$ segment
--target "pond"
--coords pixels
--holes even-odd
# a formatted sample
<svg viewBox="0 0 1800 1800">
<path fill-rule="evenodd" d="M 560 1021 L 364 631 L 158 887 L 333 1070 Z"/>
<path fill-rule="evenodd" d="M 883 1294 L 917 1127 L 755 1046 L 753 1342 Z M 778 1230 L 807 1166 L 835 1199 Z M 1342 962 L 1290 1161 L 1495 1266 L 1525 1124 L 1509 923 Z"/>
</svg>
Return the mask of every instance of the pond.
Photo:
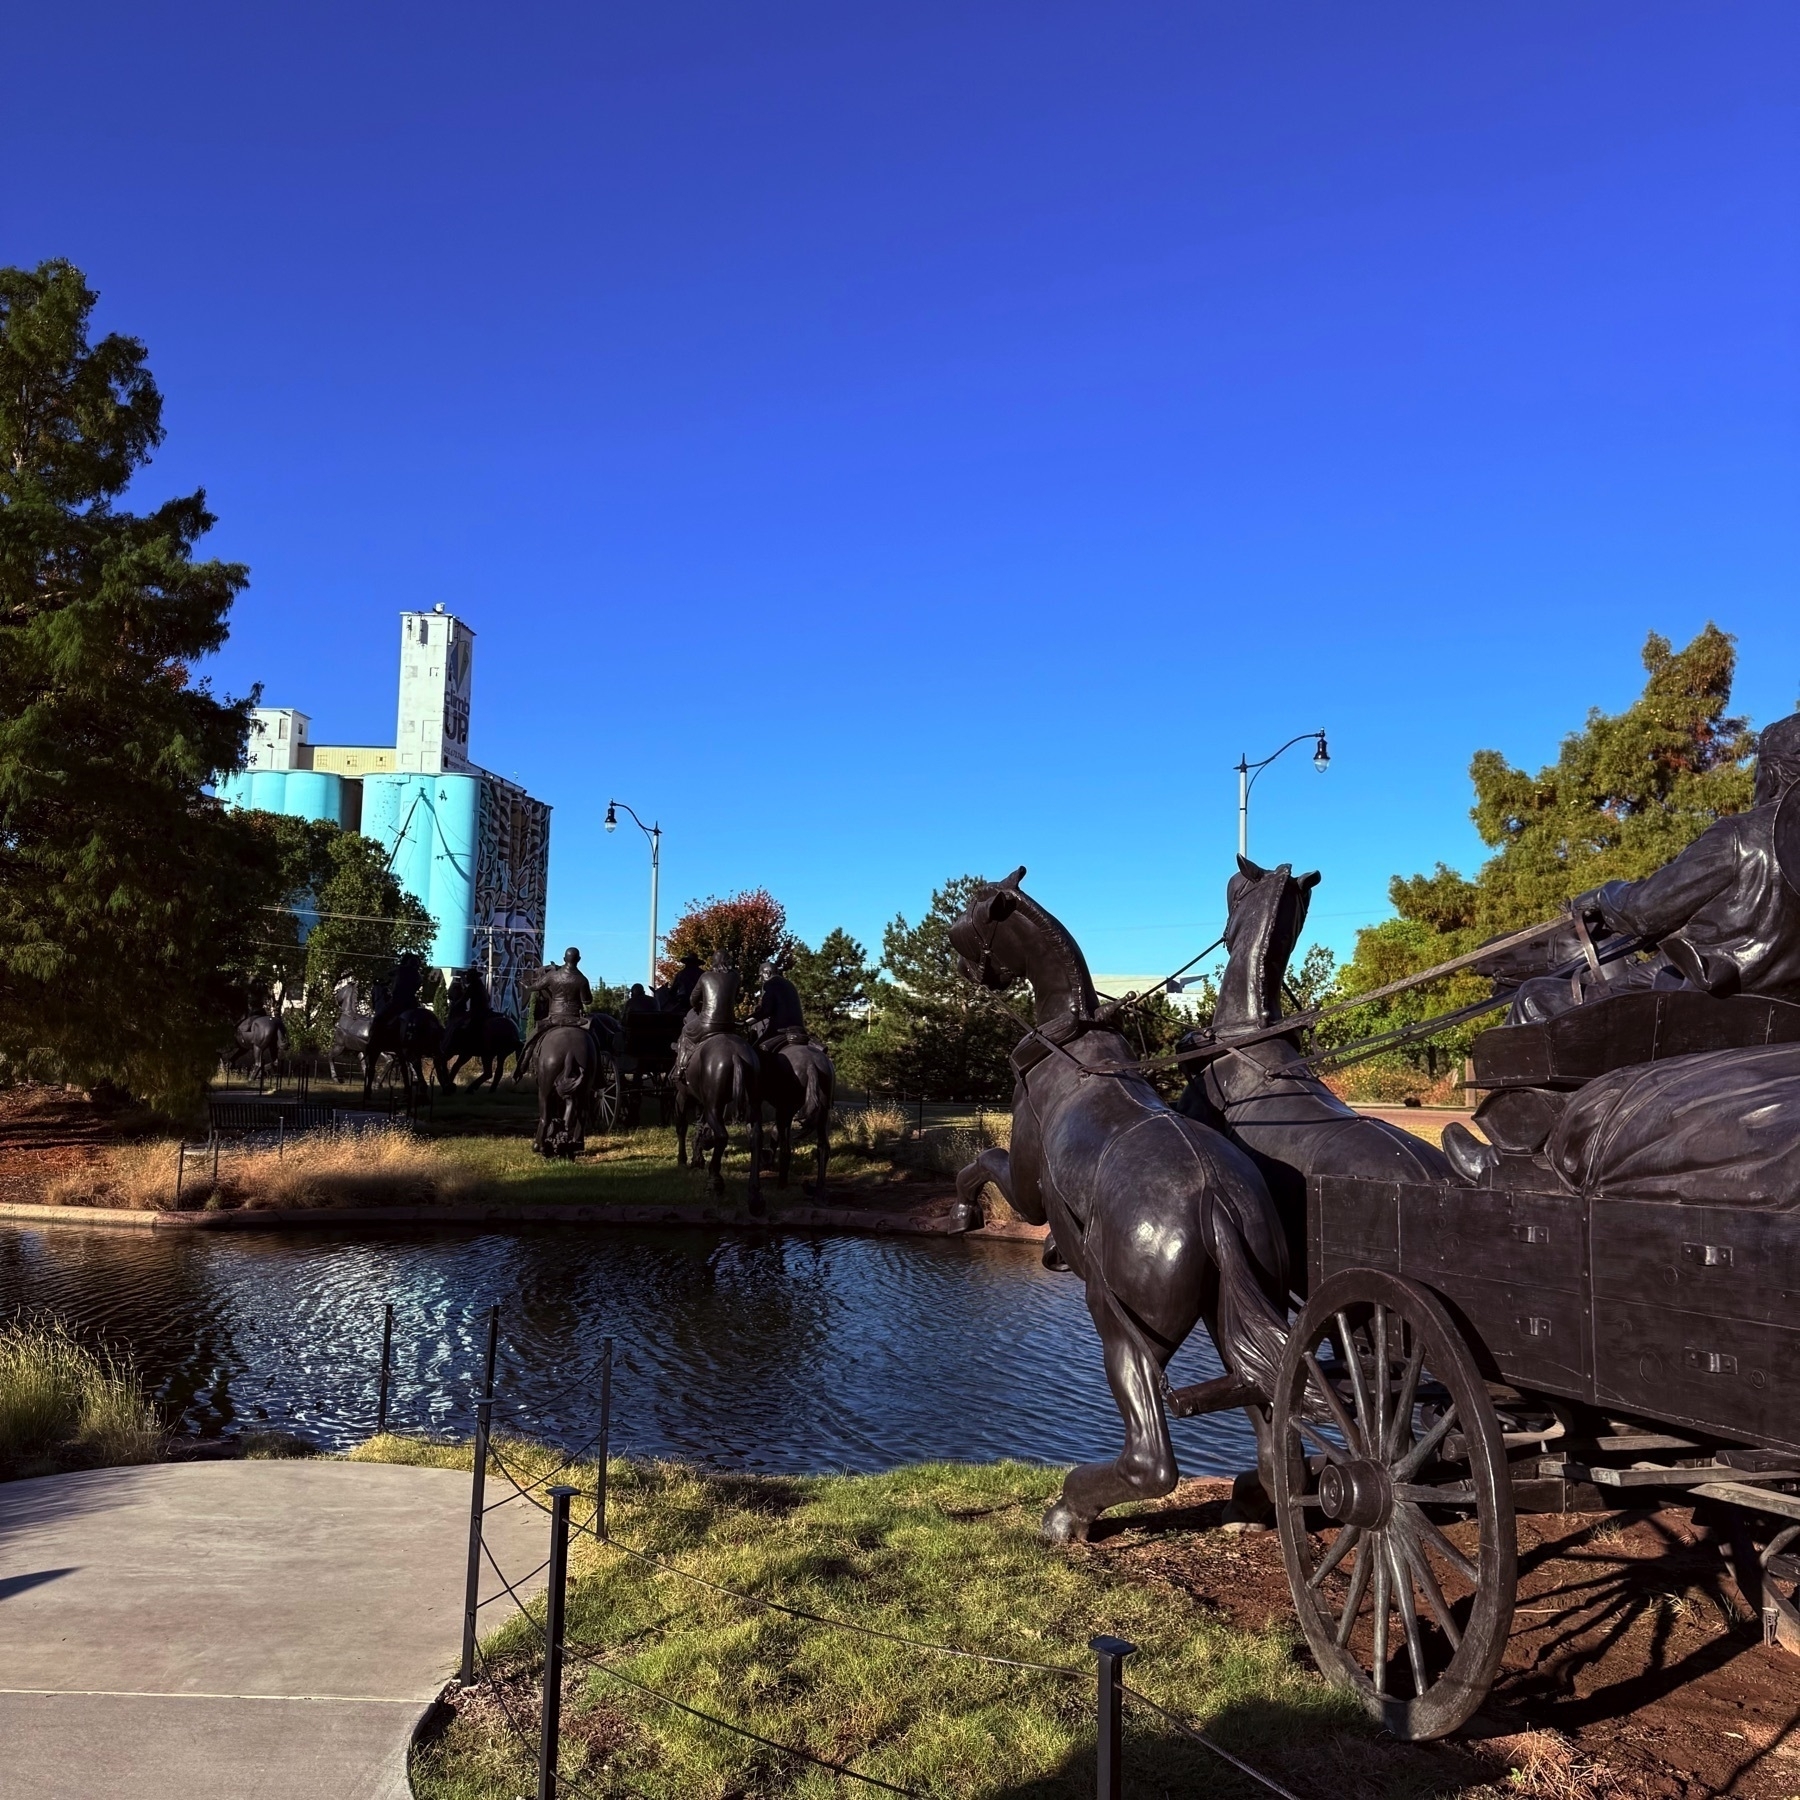
<svg viewBox="0 0 1800 1800">
<path fill-rule="evenodd" d="M 468 1435 L 490 1304 L 500 1305 L 499 1421 L 573 1450 L 594 1431 L 603 1338 L 615 1337 L 614 1450 L 748 1472 L 873 1471 L 923 1459 L 1078 1461 L 1113 1456 L 1122 1438 L 1079 1282 L 1042 1269 L 1036 1245 L 916 1238 L 758 1236 L 647 1228 L 396 1234 L 100 1232 L 54 1227 L 0 1229 L 0 1320 L 38 1308 L 60 1314 L 80 1335 L 131 1353 L 176 1428 L 199 1437 L 257 1428 L 290 1429 L 329 1449 L 345 1448 L 374 1429 L 383 1304 L 396 1306 L 391 1417 L 396 1428 Z M 1242 1413 L 1174 1423 L 1183 1470 L 1226 1474 L 1255 1465 L 1254 1442 Z M 1221 1365 L 1201 1328 L 1170 1371 L 1178 1383 L 1217 1375 Z"/>
</svg>

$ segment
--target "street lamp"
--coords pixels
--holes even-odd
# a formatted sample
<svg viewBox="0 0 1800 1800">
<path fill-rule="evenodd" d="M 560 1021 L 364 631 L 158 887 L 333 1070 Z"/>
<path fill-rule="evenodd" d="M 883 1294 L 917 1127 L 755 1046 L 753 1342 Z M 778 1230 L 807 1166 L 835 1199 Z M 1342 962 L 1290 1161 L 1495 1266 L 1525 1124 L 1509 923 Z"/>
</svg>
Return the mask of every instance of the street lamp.
<svg viewBox="0 0 1800 1800">
<path fill-rule="evenodd" d="M 1239 778 L 1238 791 L 1238 854 L 1247 857 L 1247 829 L 1249 794 L 1257 776 L 1288 749 L 1304 741 L 1316 740 L 1316 750 L 1311 760 L 1316 770 L 1322 774 L 1328 768 L 1330 760 L 1325 731 L 1299 733 L 1269 756 L 1256 763 L 1249 763 L 1242 754 L 1236 769 Z"/>
<path fill-rule="evenodd" d="M 631 807 L 626 803 L 610 800 L 603 827 L 609 834 L 617 829 L 616 807 L 622 805 L 650 842 L 651 858 L 650 917 L 647 990 L 654 990 L 656 983 L 656 966 L 658 939 L 658 916 L 661 824 L 646 826 Z"/>
</svg>

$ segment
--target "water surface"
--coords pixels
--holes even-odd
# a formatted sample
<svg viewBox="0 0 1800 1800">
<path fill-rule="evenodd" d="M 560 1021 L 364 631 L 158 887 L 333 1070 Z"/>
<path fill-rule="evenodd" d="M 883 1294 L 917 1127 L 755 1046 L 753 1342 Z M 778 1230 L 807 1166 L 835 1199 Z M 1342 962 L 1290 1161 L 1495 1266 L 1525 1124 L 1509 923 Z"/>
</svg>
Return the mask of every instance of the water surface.
<svg viewBox="0 0 1800 1800">
<path fill-rule="evenodd" d="M 749 1236 L 688 1230 L 550 1228 L 483 1234 L 131 1233 L 0 1227 L 0 1319 L 33 1307 L 60 1313 L 79 1333 L 131 1352 L 176 1427 L 196 1436 L 277 1426 L 340 1450 L 374 1429 L 383 1303 L 397 1308 L 391 1417 L 398 1427 L 468 1434 L 488 1306 L 501 1305 L 500 1408 L 512 1427 L 574 1449 L 594 1430 L 602 1339 L 615 1337 L 615 1448 L 747 1472 L 873 1471 L 923 1459 L 1019 1458 L 1056 1463 L 1112 1457 L 1122 1438 L 1079 1282 L 1042 1270 L 1035 1246 L 914 1238 Z M 1248 1423 L 1237 1413 L 1174 1424 L 1179 1459 L 1188 1472 L 1229 1473 L 1255 1463 Z M 1179 1383 L 1221 1372 L 1202 1329 L 1170 1371 Z"/>
</svg>

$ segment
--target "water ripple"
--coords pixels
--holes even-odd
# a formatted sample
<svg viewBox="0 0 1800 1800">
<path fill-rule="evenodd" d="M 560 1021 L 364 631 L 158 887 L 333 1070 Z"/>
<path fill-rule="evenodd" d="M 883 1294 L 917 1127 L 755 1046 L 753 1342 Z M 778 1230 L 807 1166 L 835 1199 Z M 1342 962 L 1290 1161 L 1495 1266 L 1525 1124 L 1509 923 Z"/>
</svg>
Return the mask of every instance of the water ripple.
<svg viewBox="0 0 1800 1800">
<path fill-rule="evenodd" d="M 0 1228 L 0 1318 L 26 1307 L 52 1309 L 82 1333 L 132 1352 L 172 1421 L 196 1436 L 264 1426 L 293 1429 L 335 1450 L 373 1429 L 383 1303 L 397 1308 L 391 1418 L 399 1427 L 467 1433 L 490 1304 L 501 1305 L 500 1410 L 518 1428 L 571 1448 L 593 1431 L 602 1338 L 615 1337 L 615 1446 L 624 1453 L 672 1457 L 721 1469 L 780 1472 L 869 1471 L 925 1459 L 1014 1457 L 1053 1463 L 1111 1457 L 1122 1435 L 1079 1283 L 1041 1270 L 1034 1247 L 926 1239 L 746 1237 L 644 1229 L 468 1235 L 179 1234 Z M 1174 1423 L 1180 1462 L 1191 1472 L 1227 1473 L 1254 1465 L 1254 1441 L 1241 1414 Z M 1202 1331 L 1176 1361 L 1176 1381 L 1203 1380 L 1221 1368 Z"/>
</svg>

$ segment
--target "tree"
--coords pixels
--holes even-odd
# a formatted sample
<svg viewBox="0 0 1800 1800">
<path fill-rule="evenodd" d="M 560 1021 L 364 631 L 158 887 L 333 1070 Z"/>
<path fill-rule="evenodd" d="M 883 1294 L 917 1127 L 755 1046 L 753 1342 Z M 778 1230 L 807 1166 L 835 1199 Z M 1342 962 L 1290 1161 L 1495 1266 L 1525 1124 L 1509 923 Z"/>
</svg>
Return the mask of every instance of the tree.
<svg viewBox="0 0 1800 1800">
<path fill-rule="evenodd" d="M 865 1066 L 870 1085 L 936 1098 L 999 1098 L 1010 1095 L 1014 1076 L 1007 1059 L 1023 1033 L 996 1000 L 1027 1021 L 1034 1015 L 1029 987 L 1022 982 L 1002 995 L 992 997 L 961 977 L 948 932 L 984 878 L 964 875 L 934 891 L 928 911 L 915 927 L 899 915 L 884 929 L 882 969 L 891 979 L 881 982 L 874 997 L 875 1018 L 867 1039 Z"/>
<path fill-rule="evenodd" d="M 671 981 L 683 957 L 691 951 L 705 966 L 715 953 L 722 953 L 727 963 L 738 972 L 740 983 L 740 1011 L 747 1012 L 750 1000 L 759 987 L 762 963 L 789 950 L 795 941 L 787 931 L 785 909 L 767 890 L 758 888 L 723 898 L 712 897 L 704 902 L 692 901 L 664 939 L 664 958 L 658 966 L 659 980 Z"/>
<path fill-rule="evenodd" d="M 876 973 L 869 967 L 865 948 L 845 930 L 837 928 L 828 933 L 816 951 L 797 939 L 793 941 L 789 974 L 800 997 L 809 1027 L 824 1043 L 836 1063 L 843 1064 L 855 1041 L 866 1035 L 867 1015 Z"/>
<path fill-rule="evenodd" d="M 304 986 L 306 1027 L 314 1034 L 327 1033 L 337 1013 L 332 991 L 344 976 L 355 977 L 365 997 L 376 982 L 390 980 L 402 953 L 429 954 L 436 926 L 425 906 L 399 885 L 379 844 L 327 821 L 306 821 L 270 814 L 249 814 L 250 819 L 264 823 L 282 848 L 283 910 L 269 912 L 270 937 L 294 942 L 293 950 L 271 951 L 270 975 L 278 975 L 292 1000 Z"/>
<path fill-rule="evenodd" d="M 97 296 L 71 264 L 52 260 L 32 271 L 0 268 L 0 1054 L 10 1066 L 48 1063 L 70 1080 L 119 1082 L 162 1104 L 190 1104 L 235 1016 L 268 929 L 260 908 L 280 898 L 280 853 L 270 833 L 224 808 L 205 791 L 217 773 L 241 763 L 250 701 L 219 700 L 191 669 L 225 641 L 229 608 L 248 578 L 243 565 L 194 559 L 193 548 L 214 522 L 201 491 L 135 515 L 113 505 L 162 439 L 161 402 L 140 341 L 114 334 L 90 343 L 89 324 Z"/>
<path fill-rule="evenodd" d="M 1483 841 L 1497 851 L 1471 880 L 1439 862 L 1432 873 L 1392 878 L 1388 892 L 1397 916 L 1358 932 L 1355 955 L 1343 972 L 1343 990 L 1351 997 L 1454 957 L 1492 936 L 1551 918 L 1566 901 L 1608 880 L 1639 878 L 1662 866 L 1717 819 L 1749 807 L 1753 740 L 1745 719 L 1728 715 L 1735 660 L 1734 639 L 1710 623 L 1679 653 L 1661 635 L 1649 633 L 1641 656 L 1648 678 L 1641 696 L 1617 716 L 1590 709 L 1584 728 L 1565 737 L 1557 761 L 1531 777 L 1494 750 L 1478 750 L 1469 769 L 1476 796 L 1471 816 Z M 1491 991 L 1485 977 L 1464 975 L 1401 995 L 1353 1016 L 1358 1031 L 1370 1033 L 1478 1001 Z M 1439 1053 L 1463 1054 L 1470 1039 L 1493 1020 L 1484 1018 L 1439 1041 Z M 1417 1064 L 1428 1054 L 1421 1045 L 1406 1053 Z"/>
</svg>

